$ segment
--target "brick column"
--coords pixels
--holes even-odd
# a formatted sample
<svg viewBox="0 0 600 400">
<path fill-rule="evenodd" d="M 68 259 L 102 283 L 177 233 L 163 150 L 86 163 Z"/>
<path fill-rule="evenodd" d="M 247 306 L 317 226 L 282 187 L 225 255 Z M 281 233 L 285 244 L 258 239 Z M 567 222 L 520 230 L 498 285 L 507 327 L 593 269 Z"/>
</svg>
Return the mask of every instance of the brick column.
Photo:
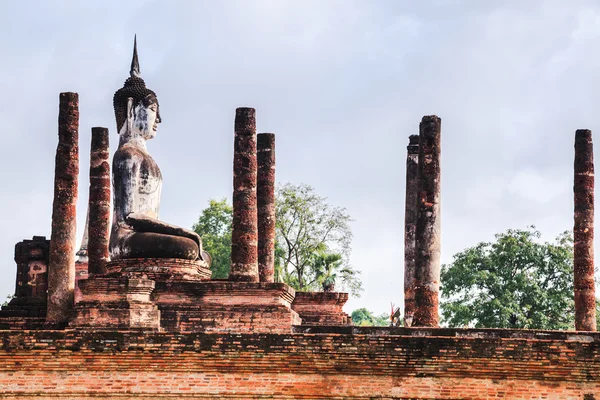
<svg viewBox="0 0 600 400">
<path fill-rule="evenodd" d="M 109 155 L 109 137 L 107 128 L 99 127 L 93 127 L 92 132 L 90 162 L 90 188 L 89 192 L 88 259 L 88 268 L 89 274 L 101 274 L 105 273 L 105 265 L 109 260 L 109 254 L 108 250 L 109 240 L 110 201 L 111 189 Z"/>
<path fill-rule="evenodd" d="M 418 161 L 418 198 L 417 219 L 415 235 L 416 244 L 415 279 L 415 311 L 412 326 L 420 326 L 437 327 L 439 323 L 438 307 L 439 299 L 440 261 L 440 246 L 441 242 L 440 231 L 441 218 L 440 214 L 441 170 L 440 166 L 441 134 L 441 119 L 436 116 L 424 116 L 420 124 L 420 135 Z"/>
<path fill-rule="evenodd" d="M 408 327 L 412 325 L 415 307 L 415 258 L 416 250 L 415 235 L 417 216 L 417 201 L 418 181 L 417 176 L 418 170 L 419 135 L 411 135 L 409 138 L 409 145 L 407 146 L 406 177 L 405 214 L 404 260 L 404 325 Z"/>
<path fill-rule="evenodd" d="M 62 324 L 66 322 L 74 302 L 76 227 L 76 206 L 78 191 L 79 156 L 78 141 L 79 114 L 78 105 L 78 93 L 60 93 L 59 118 L 59 140 L 56 154 L 55 165 L 54 199 L 52 217 L 52 224 L 48 272 L 48 300 L 46 321 L 51 324 Z"/>
<path fill-rule="evenodd" d="M 591 130 L 577 130 L 575 137 L 574 184 L 574 282 L 575 316 L 575 329 L 583 331 L 596 331 L 596 314 L 594 268 L 594 170 L 592 135 Z"/>
<path fill-rule="evenodd" d="M 231 266 L 229 280 L 236 281 L 259 282 L 257 241 L 258 237 L 257 218 L 257 194 L 256 190 L 257 178 L 257 144 L 255 110 L 251 108 L 239 108 L 236 110 L 235 125 L 234 154 L 234 175 L 232 236 Z"/>
<path fill-rule="evenodd" d="M 258 259 L 259 277 L 261 282 L 274 282 L 274 268 L 275 224 L 276 220 L 275 211 L 275 135 L 272 133 L 262 133 L 257 135 L 257 160 L 258 164 L 257 187 L 258 221 Z"/>
</svg>

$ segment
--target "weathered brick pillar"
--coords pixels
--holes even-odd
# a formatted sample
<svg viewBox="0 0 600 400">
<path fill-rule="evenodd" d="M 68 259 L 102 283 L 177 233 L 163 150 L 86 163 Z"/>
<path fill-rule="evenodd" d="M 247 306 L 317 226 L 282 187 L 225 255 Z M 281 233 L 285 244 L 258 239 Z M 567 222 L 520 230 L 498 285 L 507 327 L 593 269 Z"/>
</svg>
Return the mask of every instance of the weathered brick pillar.
<svg viewBox="0 0 600 400">
<path fill-rule="evenodd" d="M 415 235 L 416 245 L 415 280 L 415 309 L 412 326 L 422 326 L 435 327 L 439 325 L 439 315 L 438 311 L 440 270 L 441 220 L 440 212 L 441 178 L 440 158 L 441 152 L 441 119 L 436 116 L 424 116 L 420 124 L 420 135 L 418 161 L 418 198 L 417 219 Z"/>
<path fill-rule="evenodd" d="M 257 242 L 258 238 L 257 215 L 257 194 L 256 190 L 257 180 L 257 144 L 255 110 L 251 108 L 239 108 L 236 110 L 235 125 L 234 154 L 234 175 L 232 236 L 231 266 L 229 279 L 234 281 L 259 282 Z"/>
<path fill-rule="evenodd" d="M 79 156 L 78 141 L 79 114 L 78 105 L 78 93 L 60 93 L 59 118 L 59 140 L 56 154 L 55 165 L 54 199 L 52 217 L 52 224 L 48 272 L 48 300 L 46 321 L 51 324 L 61 324 L 66 322 L 74 302 L 76 227 L 76 205 L 78 193 Z"/>
<path fill-rule="evenodd" d="M 595 283 L 594 272 L 594 168 L 592 134 L 590 130 L 577 130 L 575 137 L 574 184 L 574 288 L 575 310 L 575 329 L 583 331 L 596 331 Z"/>
<path fill-rule="evenodd" d="M 111 210 L 110 205 L 111 188 L 109 156 L 109 137 L 107 128 L 99 127 L 93 127 L 92 132 L 90 162 L 90 188 L 89 193 L 88 258 L 88 270 L 89 274 L 101 274 L 105 273 L 105 265 L 109 259 L 108 244 L 109 246 L 109 223 Z"/>
<path fill-rule="evenodd" d="M 275 135 L 272 133 L 262 133 L 257 135 L 257 161 L 258 165 L 257 184 L 258 226 L 258 258 L 259 278 L 261 282 L 274 282 L 274 269 L 275 225 L 276 220 L 275 211 Z"/>
<path fill-rule="evenodd" d="M 405 215 L 404 261 L 404 325 L 408 327 L 412 325 L 415 307 L 415 263 L 416 247 L 415 236 L 417 217 L 417 203 L 418 181 L 417 177 L 418 169 L 419 135 L 411 135 L 409 138 L 409 144 L 407 148 L 406 173 Z"/>
</svg>

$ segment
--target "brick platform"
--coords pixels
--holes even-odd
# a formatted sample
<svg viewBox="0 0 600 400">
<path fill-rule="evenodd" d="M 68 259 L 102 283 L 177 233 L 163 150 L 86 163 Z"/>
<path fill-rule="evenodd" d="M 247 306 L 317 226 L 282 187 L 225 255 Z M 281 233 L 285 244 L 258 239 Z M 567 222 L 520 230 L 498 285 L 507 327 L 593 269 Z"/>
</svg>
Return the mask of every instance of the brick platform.
<svg viewBox="0 0 600 400">
<path fill-rule="evenodd" d="M 245 398 L 306 399 L 368 399 L 372 398 L 423 399 L 598 399 L 600 391 L 600 333 L 482 330 L 355 328 L 350 335 L 347 328 L 321 328 L 322 333 L 286 334 L 184 334 L 119 331 L 108 332 L 56 331 L 0 331 L 0 397 L 7 399 L 156 399 Z"/>
<path fill-rule="evenodd" d="M 291 305 L 296 292 L 284 283 L 268 283 L 236 282 L 213 280 L 206 282 L 157 282 L 153 297 L 161 312 L 161 327 L 167 331 L 190 332 L 232 332 L 249 333 L 253 332 L 272 333 L 290 333 L 293 325 L 299 325 L 301 321 L 296 312 L 292 310 Z"/>
</svg>

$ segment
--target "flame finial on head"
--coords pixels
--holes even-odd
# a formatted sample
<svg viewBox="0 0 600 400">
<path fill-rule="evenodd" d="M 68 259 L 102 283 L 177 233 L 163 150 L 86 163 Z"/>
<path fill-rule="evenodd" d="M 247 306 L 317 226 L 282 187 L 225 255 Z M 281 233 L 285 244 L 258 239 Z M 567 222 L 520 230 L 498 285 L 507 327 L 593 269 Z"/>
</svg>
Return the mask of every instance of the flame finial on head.
<svg viewBox="0 0 600 400">
<path fill-rule="evenodd" d="M 130 76 L 133 77 L 141 77 L 141 75 L 138 57 L 137 50 L 137 39 L 135 34 L 134 36 L 134 46 L 132 59 L 130 72 Z"/>
</svg>

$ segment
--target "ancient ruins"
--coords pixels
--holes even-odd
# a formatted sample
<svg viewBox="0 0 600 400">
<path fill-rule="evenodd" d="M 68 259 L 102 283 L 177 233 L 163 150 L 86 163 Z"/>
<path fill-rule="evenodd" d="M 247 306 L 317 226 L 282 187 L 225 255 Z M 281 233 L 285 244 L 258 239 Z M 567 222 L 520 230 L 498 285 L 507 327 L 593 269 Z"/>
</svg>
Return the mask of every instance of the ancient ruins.
<svg viewBox="0 0 600 400">
<path fill-rule="evenodd" d="M 161 119 L 158 95 L 145 85 L 135 43 L 129 78 L 113 97 L 118 140 L 111 167 L 109 160 L 109 128 L 92 127 L 88 211 L 85 236 L 76 254 L 76 213 L 79 167 L 79 94 L 61 92 L 59 99 L 58 133 L 51 238 L 34 236 L 15 245 L 17 269 L 15 296 L 0 312 L 0 394 L 3 399 L 71 399 L 94 398 L 151 399 L 250 398 L 425 398 L 429 399 L 548 398 L 600 399 L 600 334 L 596 333 L 593 253 L 594 177 L 591 131 L 578 129 L 575 138 L 575 277 L 576 331 L 554 331 L 439 328 L 438 303 L 440 282 L 441 120 L 438 116 L 424 116 L 418 134 L 409 138 L 406 179 L 404 327 L 355 327 L 343 309 L 349 295 L 334 291 L 300 292 L 274 279 L 275 209 L 275 134 L 256 132 L 257 112 L 252 108 L 237 108 L 233 128 L 233 221 L 231 267 L 229 279 L 211 279 L 211 256 L 203 249 L 201 236 L 190 230 L 159 220 L 162 175 L 158 164 L 150 155 L 146 142 L 156 136 Z"/>
<path fill-rule="evenodd" d="M 234 168 L 232 256 L 230 277 L 226 280 L 211 280 L 210 255 L 203 250 L 201 237 L 193 231 L 163 222 L 159 218 L 162 177 L 159 166 L 149 154 L 146 142 L 156 136 L 161 119 L 157 94 L 147 87 L 140 70 L 135 42 L 129 77 L 114 96 L 113 102 L 119 141 L 112 163 L 112 190 L 108 128 L 92 127 L 89 200 L 86 232 L 77 262 L 75 258 L 75 217 L 78 188 L 79 159 L 78 150 L 78 94 L 61 92 L 59 111 L 59 142 L 57 151 L 55 192 L 51 241 L 36 237 L 17 245 L 19 269 L 16 298 L 1 312 L 6 326 L 24 323 L 28 328 L 49 329 L 105 328 L 184 332 L 290 332 L 293 326 L 308 322 L 327 325 L 347 325 L 352 322 L 341 309 L 347 299 L 346 293 L 298 293 L 283 283 L 274 282 L 275 204 L 275 135 L 271 133 L 256 134 L 255 109 L 237 108 L 234 127 Z M 40 272 L 35 275 L 28 271 L 31 263 Z M 112 192 L 112 226 L 109 230 Z"/>
</svg>

